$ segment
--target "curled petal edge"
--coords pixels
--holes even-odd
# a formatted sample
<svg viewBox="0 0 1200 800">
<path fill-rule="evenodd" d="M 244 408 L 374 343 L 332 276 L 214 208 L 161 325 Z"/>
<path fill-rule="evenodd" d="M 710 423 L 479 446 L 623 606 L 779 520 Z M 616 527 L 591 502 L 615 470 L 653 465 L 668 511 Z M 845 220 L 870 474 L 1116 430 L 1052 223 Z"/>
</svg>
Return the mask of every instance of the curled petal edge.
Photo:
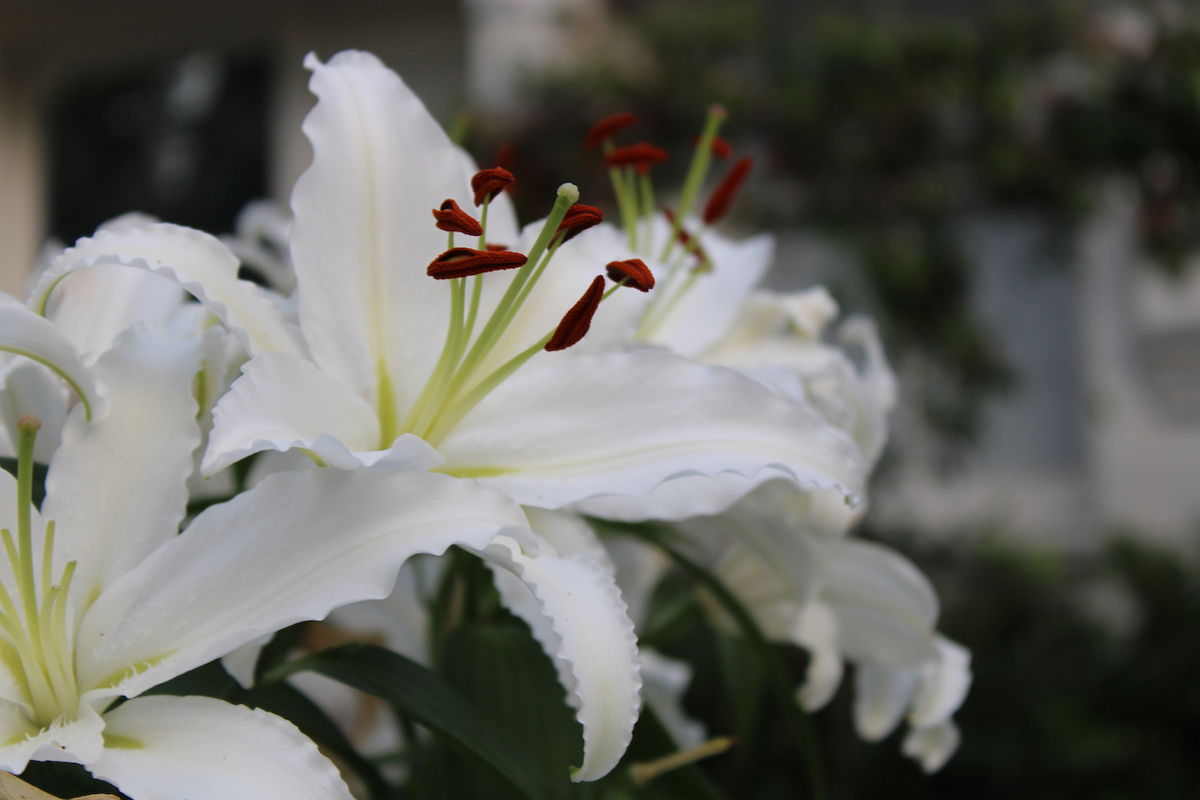
<svg viewBox="0 0 1200 800">
<path fill-rule="evenodd" d="M 27 302 L 28 309 L 43 316 L 53 289 L 73 271 L 97 264 L 116 264 L 148 271 L 174 281 L 208 307 L 233 333 L 251 356 L 268 351 L 281 351 L 303 356 L 304 349 L 298 333 L 256 285 L 236 278 L 239 261 L 227 247 L 216 238 L 197 230 L 166 223 L 157 223 L 138 227 L 102 229 L 93 236 L 81 239 L 53 260 L 39 280 Z"/>
<path fill-rule="evenodd" d="M 489 564 L 503 603 L 530 626 L 534 635 L 552 661 L 583 730 L 584 748 L 583 764 L 571 771 L 572 782 L 591 781 L 603 777 L 615 767 L 630 743 L 640 708 L 641 677 L 635 632 L 613 576 L 595 560 L 577 553 L 561 558 L 548 542 L 542 541 L 536 555 L 527 555 L 516 540 L 500 535 L 487 548 L 477 551 Z"/>
<path fill-rule="evenodd" d="M 64 380 L 79 397 L 84 406 L 88 421 L 97 422 L 106 412 L 106 400 L 92 370 L 84 365 L 76 349 L 53 323 L 30 311 L 14 299 L 5 295 L 0 300 L 0 350 L 29 358 L 50 369 Z"/>
</svg>

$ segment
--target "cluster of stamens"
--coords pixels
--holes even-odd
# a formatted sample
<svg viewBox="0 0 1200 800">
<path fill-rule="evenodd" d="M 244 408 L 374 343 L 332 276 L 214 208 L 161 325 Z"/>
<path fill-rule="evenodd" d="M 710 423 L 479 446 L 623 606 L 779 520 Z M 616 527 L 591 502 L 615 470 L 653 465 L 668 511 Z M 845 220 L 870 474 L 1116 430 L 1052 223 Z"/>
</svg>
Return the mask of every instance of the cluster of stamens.
<svg viewBox="0 0 1200 800">
<path fill-rule="evenodd" d="M 37 416 L 27 415 L 17 420 L 19 439 L 17 489 L 17 537 L 15 543 L 9 529 L 0 529 L 0 534 L 14 581 L 15 600 L 5 585 L 0 581 L 0 629 L 3 633 L 3 642 L 16 656 L 20 668 L 12 671 L 17 678 L 23 677 L 32 709 L 31 722 L 40 727 L 47 727 L 60 718 L 71 718 L 77 710 L 79 697 L 76 680 L 73 641 L 67 630 L 67 597 L 77 564 L 73 560 L 65 565 L 57 583 L 52 582 L 52 562 L 55 526 L 53 520 L 46 524 L 39 583 L 35 579 L 31 522 L 34 441 L 41 424 Z"/>
<path fill-rule="evenodd" d="M 478 221 L 450 198 L 432 212 L 438 229 L 448 232 L 448 249 L 430 262 L 426 273 L 434 279 L 451 281 L 450 316 L 447 336 L 437 364 L 407 415 L 393 429 L 380 431 L 385 448 L 400 432 L 412 432 L 436 445 L 472 408 L 538 352 L 568 349 L 583 338 L 600 303 L 619 287 L 628 285 L 646 293 L 653 285 L 654 277 L 642 261 L 614 262 L 606 270 L 616 285 L 605 290 L 605 276 L 597 276 L 576 304 L 567 310 L 556 328 L 487 374 L 479 375 L 480 369 L 505 332 L 562 244 L 603 220 L 601 209 L 576 203 L 579 193 L 573 184 L 564 184 L 541 232 L 528 254 L 516 252 L 487 241 L 487 218 L 490 202 L 514 181 L 511 172 L 497 166 L 477 173 L 471 181 L 475 205 L 481 209 Z M 488 318 L 476 333 L 485 273 L 514 270 L 507 288 Z M 479 238 L 475 248 L 455 245 L 455 234 Z"/>
<path fill-rule="evenodd" d="M 687 230 L 685 222 L 696 203 L 713 155 L 726 160 L 733 155 L 733 147 L 717 133 L 726 115 L 720 105 L 710 107 L 704 130 L 696 140 L 696 149 L 682 188 L 677 211 L 664 206 L 661 211 L 672 228 L 659 250 L 655 241 L 654 219 L 659 212 L 650 175 L 653 166 L 667 160 L 668 152 L 647 142 L 618 146 L 614 140 L 615 135 L 637 123 L 637 117 L 630 113 L 615 114 L 598 121 L 588 133 L 584 144 L 589 149 L 602 148 L 630 248 L 635 251 L 657 256 L 657 260 L 666 266 L 666 273 L 657 292 L 644 311 L 635 336 L 640 339 L 648 339 L 691 288 L 699 276 L 712 270 L 712 262 L 699 241 L 701 234 L 726 216 L 752 167 L 752 159 L 744 156 L 735 163 L 711 193 L 700 215 L 700 223 L 694 231 Z"/>
</svg>

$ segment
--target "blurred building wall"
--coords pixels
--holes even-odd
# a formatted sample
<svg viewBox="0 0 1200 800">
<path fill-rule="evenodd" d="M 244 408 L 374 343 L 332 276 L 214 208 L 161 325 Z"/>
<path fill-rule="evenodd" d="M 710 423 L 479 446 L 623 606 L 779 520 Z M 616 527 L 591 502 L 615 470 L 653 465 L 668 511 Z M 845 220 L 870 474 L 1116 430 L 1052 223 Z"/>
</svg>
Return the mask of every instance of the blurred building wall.
<svg viewBox="0 0 1200 800">
<path fill-rule="evenodd" d="M 210 0 L 164 3 L 153 0 L 110 0 L 82 3 L 71 0 L 0 0 L 0 290 L 21 296 L 23 281 L 47 233 L 46 115 L 57 94 L 77 80 L 202 51 L 263 55 L 270 62 L 273 78 L 269 147 L 269 191 L 274 199 L 285 203 L 295 180 L 312 156 L 299 124 L 313 102 L 301 62 L 310 50 L 324 59 L 344 48 L 369 49 L 397 69 L 444 123 L 463 105 L 465 78 L 465 31 L 462 11 L 458 3 L 425 3 L 414 0 L 345 0 L 336 4 L 315 0 Z"/>
</svg>

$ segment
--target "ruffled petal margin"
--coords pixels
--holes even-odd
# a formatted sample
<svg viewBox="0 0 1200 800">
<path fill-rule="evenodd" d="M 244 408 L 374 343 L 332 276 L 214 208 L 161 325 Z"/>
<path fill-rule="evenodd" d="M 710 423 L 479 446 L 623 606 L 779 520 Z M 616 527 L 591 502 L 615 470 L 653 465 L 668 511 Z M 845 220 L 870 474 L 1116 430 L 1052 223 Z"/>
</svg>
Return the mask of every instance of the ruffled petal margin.
<svg viewBox="0 0 1200 800">
<path fill-rule="evenodd" d="M 527 623 L 551 660 L 584 732 L 584 762 L 572 771 L 572 781 L 592 781 L 604 776 L 616 766 L 629 744 L 640 707 L 641 680 L 635 633 L 612 574 L 592 558 L 578 553 L 560 557 L 548 542 L 543 542 L 535 555 L 527 555 L 516 540 L 499 536 L 488 548 L 476 551 L 489 562 L 504 605 Z"/>
</svg>

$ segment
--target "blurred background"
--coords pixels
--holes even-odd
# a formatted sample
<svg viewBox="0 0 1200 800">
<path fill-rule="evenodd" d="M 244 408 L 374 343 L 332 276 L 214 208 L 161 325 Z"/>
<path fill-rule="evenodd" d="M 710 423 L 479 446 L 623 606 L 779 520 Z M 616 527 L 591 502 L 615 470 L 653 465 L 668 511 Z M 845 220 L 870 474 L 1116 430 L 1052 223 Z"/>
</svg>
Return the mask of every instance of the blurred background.
<svg viewBox="0 0 1200 800">
<path fill-rule="evenodd" d="M 941 773 L 929 779 L 899 756 L 897 743 L 861 744 L 850 731 L 847 692 L 819 715 L 834 797 L 1196 797 L 1200 781 L 1200 356 L 1200 2 L 989 2 L 985 0 L 465 0 L 441 3 L 363 0 L 205 0 L 201 2 L 0 0 L 0 288 L 18 295 L 46 240 L 71 242 L 115 215 L 134 209 L 215 233 L 230 232 L 244 204 L 264 196 L 283 203 L 312 155 L 299 126 L 312 101 L 300 61 L 311 50 L 324 59 L 347 46 L 374 51 L 403 77 L 484 166 L 504 161 L 517 176 L 514 198 L 526 222 L 543 214 L 558 182 L 579 183 L 583 201 L 614 209 L 600 158 L 581 146 L 587 128 L 604 114 L 633 110 L 642 120 L 634 133 L 673 152 L 655 177 L 664 196 L 678 186 L 709 102 L 730 110 L 724 136 L 756 166 L 727 227 L 733 236 L 772 230 L 779 248 L 769 287 L 788 291 L 824 282 L 847 312 L 869 313 L 883 331 L 902 394 L 863 534 L 897 546 L 932 576 L 944 604 L 941 630 L 973 650 L 976 684 L 960 715 L 963 749 Z M 758 797 L 786 796 L 787 754 L 769 771 L 734 753 L 709 765 L 717 777 Z M 702 674 L 690 701 L 697 713 L 720 721 L 722 710 L 704 709 Z M 769 762 L 772 740 L 763 734 L 756 744 Z"/>
</svg>

